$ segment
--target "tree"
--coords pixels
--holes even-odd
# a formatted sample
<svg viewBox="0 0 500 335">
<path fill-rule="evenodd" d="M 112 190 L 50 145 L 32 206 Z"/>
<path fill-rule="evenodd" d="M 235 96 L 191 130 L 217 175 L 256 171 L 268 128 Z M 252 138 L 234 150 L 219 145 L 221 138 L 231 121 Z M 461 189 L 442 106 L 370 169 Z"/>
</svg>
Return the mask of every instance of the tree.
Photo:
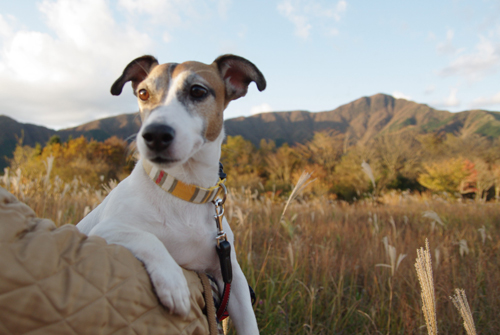
<svg viewBox="0 0 500 335">
<path fill-rule="evenodd" d="M 447 192 L 452 194 L 461 191 L 461 187 L 466 178 L 471 173 L 466 169 L 465 162 L 462 158 L 456 158 L 454 159 L 449 159 L 431 163 L 426 163 L 423 165 L 425 173 L 424 171 L 418 179 L 419 183 L 430 190 L 438 192 Z"/>
<path fill-rule="evenodd" d="M 281 190 L 286 191 L 291 190 L 293 182 L 293 171 L 297 169 L 301 161 L 295 150 L 291 148 L 285 143 L 284 145 L 277 149 L 275 153 L 268 155 L 264 158 L 266 164 L 265 168 L 269 177 L 268 181 L 266 183 L 267 188 L 276 187 Z"/>
<path fill-rule="evenodd" d="M 373 191 L 371 188 L 371 182 L 363 171 L 361 165 L 366 155 L 365 148 L 361 146 L 351 148 L 346 155 L 344 155 L 336 166 L 332 179 L 333 181 L 330 187 L 331 192 L 336 194 L 339 198 L 350 201 L 356 198 L 362 197 L 365 193 Z"/>
<path fill-rule="evenodd" d="M 322 132 L 316 132 L 313 137 L 313 139 L 305 144 L 298 144 L 296 147 L 297 152 L 300 157 L 312 164 L 317 164 L 323 166 L 326 171 L 333 172 L 336 164 L 338 164 L 343 153 L 344 145 L 343 136 L 334 131 L 327 131 Z"/>
<path fill-rule="evenodd" d="M 235 187 L 245 186 L 252 187 L 256 187 L 260 181 L 258 174 L 258 169 L 260 158 L 254 145 L 249 141 L 245 140 L 242 136 L 238 135 L 239 136 L 227 136 L 226 141 L 222 146 L 221 161 L 223 163 L 225 172 L 228 176 L 228 186 Z"/>
<path fill-rule="evenodd" d="M 371 162 L 371 166 L 378 176 L 377 184 L 382 188 L 401 189 L 413 188 L 417 187 L 416 181 L 421 168 L 422 156 L 421 144 L 416 139 L 416 134 L 412 131 L 403 131 L 405 132 L 392 133 L 377 137 L 370 146 L 372 150 L 369 151 L 372 157 L 367 157 Z"/>
<path fill-rule="evenodd" d="M 52 135 L 47 143 L 47 145 L 57 144 L 61 144 L 61 139 L 59 135 Z"/>
<path fill-rule="evenodd" d="M 485 161 L 481 159 L 475 159 L 474 164 L 475 170 L 477 171 L 476 188 L 476 194 L 475 199 L 478 201 L 482 200 L 486 200 L 487 194 L 489 189 L 495 185 L 495 176 L 492 170 L 490 165 Z"/>
</svg>

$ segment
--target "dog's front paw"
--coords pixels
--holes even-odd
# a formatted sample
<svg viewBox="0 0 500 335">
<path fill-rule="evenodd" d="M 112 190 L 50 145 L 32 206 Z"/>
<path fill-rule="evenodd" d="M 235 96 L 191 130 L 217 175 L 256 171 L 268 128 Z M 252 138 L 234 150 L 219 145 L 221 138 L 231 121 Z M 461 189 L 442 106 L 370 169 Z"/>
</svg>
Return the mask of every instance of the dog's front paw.
<svg viewBox="0 0 500 335">
<path fill-rule="evenodd" d="M 151 279 L 157 294 L 162 304 L 172 313 L 177 314 L 184 318 L 188 316 L 190 309 L 190 293 L 186 279 L 180 268 L 176 269 L 169 268 L 164 270 L 157 270 L 150 273 Z"/>
</svg>

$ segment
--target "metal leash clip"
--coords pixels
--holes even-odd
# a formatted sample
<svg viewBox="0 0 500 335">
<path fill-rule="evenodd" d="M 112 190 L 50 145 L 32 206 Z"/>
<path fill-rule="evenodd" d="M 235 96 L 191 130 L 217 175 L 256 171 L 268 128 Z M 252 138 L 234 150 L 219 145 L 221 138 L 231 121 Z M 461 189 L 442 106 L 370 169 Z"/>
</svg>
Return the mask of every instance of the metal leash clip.
<svg viewBox="0 0 500 335">
<path fill-rule="evenodd" d="M 216 222 L 217 228 L 217 238 L 216 236 L 217 243 L 217 247 L 219 247 L 221 241 L 227 241 L 227 237 L 225 232 L 223 230 L 224 202 L 225 203 L 227 195 L 227 190 L 226 186 L 222 183 L 219 184 L 221 185 L 219 185 L 223 192 L 223 196 L 221 199 L 217 194 L 217 198 L 213 200 L 213 202 L 215 206 L 215 211 L 216 215 L 214 217 Z"/>
</svg>

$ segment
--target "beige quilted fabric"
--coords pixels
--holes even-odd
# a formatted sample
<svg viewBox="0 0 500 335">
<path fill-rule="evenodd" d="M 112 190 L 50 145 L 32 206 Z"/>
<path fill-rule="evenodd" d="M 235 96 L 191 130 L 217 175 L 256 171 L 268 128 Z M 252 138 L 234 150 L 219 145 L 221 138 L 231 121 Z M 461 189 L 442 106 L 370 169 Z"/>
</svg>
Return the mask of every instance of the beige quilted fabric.
<svg viewBox="0 0 500 335">
<path fill-rule="evenodd" d="M 4 189 L 0 187 L 0 334 L 153 334 L 209 334 L 209 325 L 203 311 L 206 309 L 202 283 L 196 272 L 184 271 L 190 285 L 192 310 L 186 320 L 169 314 L 159 303 L 143 265 L 126 249 L 120 246 L 106 244 L 105 240 L 97 236 L 87 237 L 70 224 L 58 228 L 49 220 L 36 218 L 35 213 Z"/>
</svg>

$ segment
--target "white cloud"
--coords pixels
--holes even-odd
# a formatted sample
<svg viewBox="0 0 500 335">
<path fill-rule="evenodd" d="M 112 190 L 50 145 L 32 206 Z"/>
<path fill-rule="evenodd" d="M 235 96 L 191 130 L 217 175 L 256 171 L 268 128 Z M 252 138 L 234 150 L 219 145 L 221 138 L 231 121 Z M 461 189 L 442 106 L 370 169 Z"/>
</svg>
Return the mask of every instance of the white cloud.
<svg viewBox="0 0 500 335">
<path fill-rule="evenodd" d="M 342 0 L 337 3 L 337 4 L 335 12 L 334 11 L 333 15 L 336 21 L 340 21 L 341 17 L 345 12 L 347 8 L 347 2 L 343 0 Z"/>
<path fill-rule="evenodd" d="M 296 14 L 296 12 L 300 11 L 296 6 L 292 5 L 291 0 L 285 0 L 278 4 L 278 11 L 290 21 L 294 24 L 295 28 L 295 35 L 301 38 L 306 39 L 308 38 L 312 25 L 308 23 L 308 18 L 303 15 Z"/>
<path fill-rule="evenodd" d="M 397 99 L 402 99 L 409 100 L 409 101 L 413 99 L 410 96 L 406 95 L 401 92 L 397 91 L 394 91 L 392 94 L 393 97 Z"/>
<path fill-rule="evenodd" d="M 232 0 L 214 0 L 210 1 L 188 0 L 118 0 L 118 6 L 125 10 L 128 14 L 132 22 L 137 22 L 141 15 L 147 15 L 147 25 L 165 26 L 170 28 L 179 26 L 186 28 L 192 26 L 194 22 L 198 23 L 213 17 L 218 14 L 219 17 L 225 19 L 232 5 Z"/>
<path fill-rule="evenodd" d="M 451 88 L 450 93 L 447 97 L 442 100 L 438 100 L 431 103 L 433 105 L 439 108 L 459 107 L 461 104 L 457 97 L 458 89 L 456 88 Z"/>
<path fill-rule="evenodd" d="M 185 12 L 193 13 L 192 0 L 119 0 L 118 4 L 133 16 L 137 16 L 139 14 L 145 14 L 149 16 L 153 24 L 162 24 L 171 26 L 182 24 L 181 13 Z"/>
<path fill-rule="evenodd" d="M 141 33 L 129 26 L 116 24 L 105 0 L 63 0 L 51 1 L 45 0 L 38 7 L 52 33 L 25 30 L 16 30 L 9 26 L 10 33 L 0 37 L 2 48 L 0 52 L 0 111 L 24 122 L 48 124 L 58 127 L 92 120 L 105 114 L 132 112 L 129 99 L 112 99 L 108 89 L 129 62 L 149 49 L 152 43 L 148 35 Z"/>
<path fill-rule="evenodd" d="M 4 37 L 12 34 L 12 29 L 11 25 L 0 13 L 0 36 Z M 16 20 L 12 17 L 8 17 L 9 21 L 14 21 Z"/>
<path fill-rule="evenodd" d="M 264 103 L 259 105 L 251 107 L 250 114 L 253 115 L 262 113 L 271 112 L 273 111 L 271 106 L 267 103 Z"/>
<path fill-rule="evenodd" d="M 334 36 L 338 35 L 339 31 L 330 25 L 328 20 L 333 18 L 336 22 L 340 21 L 347 8 L 347 2 L 343 0 L 338 1 L 335 6 L 330 4 L 325 6 L 317 0 L 313 1 L 295 0 L 283 0 L 277 5 L 278 12 L 289 20 L 295 27 L 295 35 L 303 39 L 307 39 L 308 38 L 313 27 L 312 22 L 317 23 L 319 20 L 326 21 L 326 36 Z"/>
<path fill-rule="evenodd" d="M 496 41 L 492 38 L 489 39 L 483 36 L 480 36 L 480 40 L 475 47 L 475 52 L 469 53 L 461 56 L 452 61 L 450 65 L 440 71 L 440 76 L 451 76 L 456 75 L 465 77 L 471 81 L 479 81 L 484 77 L 497 71 L 500 66 L 500 41 Z"/>
<path fill-rule="evenodd" d="M 470 105 L 471 108 L 483 108 L 498 105 L 500 105 L 500 91 L 492 96 L 488 97 L 480 97 L 474 100 Z"/>
<path fill-rule="evenodd" d="M 452 29 L 448 29 L 446 35 L 446 41 L 444 42 L 438 43 L 438 44 L 436 48 L 439 54 L 452 54 L 456 52 L 457 50 L 455 46 L 453 45 L 452 41 L 454 36 L 454 32 Z"/>
</svg>

